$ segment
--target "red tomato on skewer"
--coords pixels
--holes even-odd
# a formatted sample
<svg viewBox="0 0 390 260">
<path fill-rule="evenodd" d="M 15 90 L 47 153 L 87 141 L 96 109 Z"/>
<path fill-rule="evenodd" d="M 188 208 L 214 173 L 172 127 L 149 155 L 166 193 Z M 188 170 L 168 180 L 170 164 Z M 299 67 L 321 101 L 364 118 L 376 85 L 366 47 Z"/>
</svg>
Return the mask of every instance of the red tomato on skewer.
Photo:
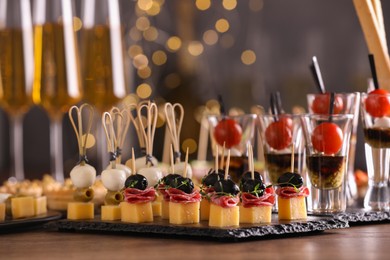
<svg viewBox="0 0 390 260">
<path fill-rule="evenodd" d="M 225 143 L 226 148 L 230 149 L 230 148 L 239 144 L 241 140 L 242 134 L 242 129 L 240 125 L 234 120 L 232 119 L 225 118 L 218 122 L 218 123 L 214 130 L 214 137 L 217 143 L 222 146 Z"/>
<path fill-rule="evenodd" d="M 286 148 L 291 144 L 292 140 L 292 123 L 291 119 L 285 117 L 283 118 L 281 117 L 279 121 L 276 121 L 270 124 L 265 131 L 265 137 L 266 141 L 270 147 L 277 150 L 281 150 Z"/>
<path fill-rule="evenodd" d="M 389 99 L 387 95 L 388 93 L 386 90 L 382 89 L 375 89 L 369 93 L 365 101 L 365 107 L 367 112 L 373 117 L 382 117 L 388 115 L 390 112 L 390 103 Z"/>
<path fill-rule="evenodd" d="M 318 114 L 329 114 L 330 100 L 330 93 L 325 93 L 323 94 L 318 94 L 314 99 L 311 106 L 313 113 Z M 343 110 L 343 106 L 344 106 L 342 98 L 336 95 L 335 97 L 333 111 L 334 114 L 338 114 Z"/>
<path fill-rule="evenodd" d="M 322 152 L 328 155 L 331 154 L 335 154 L 340 151 L 343 141 L 343 134 L 341 129 L 335 123 L 329 122 L 323 122 L 316 127 L 313 132 L 311 138 L 313 148 L 319 152 Z"/>
</svg>

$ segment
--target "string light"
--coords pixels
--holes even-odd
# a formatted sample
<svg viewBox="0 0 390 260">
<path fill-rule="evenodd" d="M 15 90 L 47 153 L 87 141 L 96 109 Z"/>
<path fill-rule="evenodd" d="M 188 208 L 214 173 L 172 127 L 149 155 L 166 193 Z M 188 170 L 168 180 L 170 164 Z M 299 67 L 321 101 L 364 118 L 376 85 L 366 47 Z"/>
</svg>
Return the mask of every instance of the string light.
<svg viewBox="0 0 390 260">
<path fill-rule="evenodd" d="M 244 65 L 249 65 L 253 64 L 256 60 L 256 53 L 255 55 L 254 51 L 250 50 L 247 50 L 243 51 L 241 55 L 241 59 L 242 63 L 246 64 Z"/>
<path fill-rule="evenodd" d="M 231 10 L 235 9 L 237 5 L 237 1 L 235 0 L 223 0 L 222 3 L 222 4 L 225 9 L 230 11 Z"/>
<path fill-rule="evenodd" d="M 203 37 L 203 41 L 208 45 L 213 45 L 217 43 L 218 39 L 218 33 L 214 30 L 208 30 L 204 32 Z"/>
<path fill-rule="evenodd" d="M 155 51 L 152 56 L 152 60 L 155 65 L 160 66 L 166 63 L 167 59 L 167 56 L 165 52 L 160 50 L 156 51 Z"/>
<path fill-rule="evenodd" d="M 216 21 L 218 22 L 215 23 L 215 27 L 218 32 L 223 33 L 229 30 L 230 24 L 229 26 L 229 22 L 226 19 L 222 18 Z"/>
<path fill-rule="evenodd" d="M 198 56 L 203 53 L 204 48 L 202 44 L 198 41 L 192 41 L 188 46 L 188 51 L 191 55 L 196 56 Z"/>
<path fill-rule="evenodd" d="M 204 11 L 210 8 L 211 4 L 211 1 L 209 0 L 196 0 L 195 4 L 196 6 L 199 10 Z"/>
</svg>

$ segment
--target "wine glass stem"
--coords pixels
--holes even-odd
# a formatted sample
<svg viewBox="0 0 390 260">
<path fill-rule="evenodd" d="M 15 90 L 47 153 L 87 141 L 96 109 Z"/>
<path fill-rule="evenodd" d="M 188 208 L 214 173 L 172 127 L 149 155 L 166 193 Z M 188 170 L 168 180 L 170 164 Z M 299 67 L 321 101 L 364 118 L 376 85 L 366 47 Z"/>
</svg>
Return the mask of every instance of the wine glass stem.
<svg viewBox="0 0 390 260">
<path fill-rule="evenodd" d="M 60 118 L 50 119 L 50 151 L 51 165 L 51 169 L 52 177 L 56 180 L 60 182 L 64 182 L 63 163 L 63 156 L 62 133 L 62 119 Z"/>
<path fill-rule="evenodd" d="M 11 148 L 10 146 L 11 166 L 10 177 L 15 177 L 19 181 L 24 180 L 23 153 L 23 115 L 16 115 L 10 117 L 10 134 Z"/>
</svg>

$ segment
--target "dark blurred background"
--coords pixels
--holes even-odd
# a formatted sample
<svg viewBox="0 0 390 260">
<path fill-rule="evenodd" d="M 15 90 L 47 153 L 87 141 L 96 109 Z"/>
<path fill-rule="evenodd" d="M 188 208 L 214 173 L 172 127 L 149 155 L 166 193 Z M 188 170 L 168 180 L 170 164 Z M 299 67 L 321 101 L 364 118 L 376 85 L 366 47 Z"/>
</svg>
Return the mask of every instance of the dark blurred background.
<svg viewBox="0 0 390 260">
<path fill-rule="evenodd" d="M 366 91 L 370 73 L 367 48 L 352 0 L 257 0 L 223 1 L 185 0 L 153 1 L 154 7 L 143 11 L 139 1 L 121 0 L 121 9 L 127 55 L 129 81 L 129 95 L 126 100 L 152 99 L 159 103 L 166 101 L 182 103 L 186 111 L 181 140 L 191 146 L 191 158 L 196 160 L 200 113 L 212 105 L 218 94 L 222 95 L 227 107 L 237 107 L 248 113 L 253 105 L 269 106 L 269 96 L 272 91 L 280 91 L 285 110 L 291 112 L 291 108 L 297 105 L 306 108 L 306 93 L 317 92 L 308 67 L 313 55 L 317 56 L 321 67 L 326 87 L 330 91 L 343 92 Z M 40 107 L 33 107 L 24 118 L 24 161 L 25 170 L 27 178 L 39 178 L 50 171 L 49 158 L 49 126 L 47 114 Z M 7 115 L 2 111 L 0 115 L 0 180 L 8 178 L 9 158 L 9 135 Z M 70 126 L 68 118 L 64 116 L 64 168 L 67 177 L 77 160 L 77 146 L 74 133 Z M 359 129 L 357 152 L 356 167 L 365 170 L 364 148 L 361 129 Z M 160 127 L 157 132 L 154 155 L 160 160 L 162 155 L 162 143 L 165 127 Z M 382 1 L 386 29 L 390 27 L 390 1 Z M 130 131 L 125 149 L 137 144 L 134 132 Z M 96 151 L 92 150 L 89 154 L 92 163 L 96 164 Z M 76 13 L 80 17 L 79 2 Z"/>
</svg>

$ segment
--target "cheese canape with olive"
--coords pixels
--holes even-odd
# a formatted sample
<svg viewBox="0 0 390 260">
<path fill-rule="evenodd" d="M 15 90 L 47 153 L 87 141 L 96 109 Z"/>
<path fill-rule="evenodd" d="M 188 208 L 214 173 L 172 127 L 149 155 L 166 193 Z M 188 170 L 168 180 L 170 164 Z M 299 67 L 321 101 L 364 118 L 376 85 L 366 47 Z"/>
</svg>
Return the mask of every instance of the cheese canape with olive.
<svg viewBox="0 0 390 260">
<path fill-rule="evenodd" d="M 228 155 L 226 165 L 224 178 L 216 182 L 213 187 L 214 191 L 210 198 L 210 205 L 209 226 L 218 227 L 239 226 L 239 196 L 240 190 L 237 184 L 228 178 L 228 174 L 230 161 L 230 150 L 228 150 Z"/>
<path fill-rule="evenodd" d="M 132 170 L 132 174 L 127 178 L 125 182 L 124 197 L 124 201 L 120 203 L 121 211 L 121 221 L 125 222 L 134 223 L 138 223 L 153 222 L 154 217 L 153 215 L 152 202 L 156 199 L 156 194 L 155 189 L 149 185 L 147 178 L 141 174 L 136 173 L 135 160 L 133 160 Z M 132 148 L 132 158 L 134 158 L 134 151 Z"/>
<path fill-rule="evenodd" d="M 240 215 L 240 223 L 249 223 L 253 224 L 266 223 L 270 223 L 272 214 L 272 208 L 275 202 L 275 198 L 274 191 L 272 185 L 266 186 L 263 182 L 262 175 L 258 172 L 254 171 L 253 154 L 252 146 L 249 146 L 249 171 L 245 172 L 242 177 L 240 183 L 241 194 Z"/>
<path fill-rule="evenodd" d="M 166 191 L 169 197 L 169 223 L 174 224 L 186 224 L 199 223 L 200 219 L 199 216 L 201 196 L 198 190 L 194 189 L 194 184 L 191 178 L 186 177 L 186 171 L 184 171 L 183 176 L 176 177 L 171 181 L 170 186 Z M 186 165 L 188 162 L 188 147 L 187 149 L 185 163 Z"/>
<path fill-rule="evenodd" d="M 87 148 L 90 148 L 88 141 L 90 137 L 90 132 L 92 124 L 93 114 L 93 108 L 88 104 L 84 104 L 79 107 L 75 106 L 71 107 L 69 111 L 69 118 L 74 129 L 77 138 L 79 149 L 79 155 L 80 159 L 78 164 L 70 171 L 70 176 L 73 186 L 76 188 L 74 192 L 74 202 L 69 202 L 67 208 L 67 218 L 72 220 L 89 219 L 94 219 L 94 203 L 91 202 L 94 196 L 94 191 L 92 187 L 96 179 L 96 171 L 94 167 L 88 164 L 86 153 Z M 83 134 L 83 115 L 82 113 L 84 109 L 88 109 L 89 113 L 84 115 L 88 118 L 87 130 L 85 134 Z M 76 111 L 76 116 L 78 124 L 77 128 L 72 115 L 73 111 Z"/>
</svg>

